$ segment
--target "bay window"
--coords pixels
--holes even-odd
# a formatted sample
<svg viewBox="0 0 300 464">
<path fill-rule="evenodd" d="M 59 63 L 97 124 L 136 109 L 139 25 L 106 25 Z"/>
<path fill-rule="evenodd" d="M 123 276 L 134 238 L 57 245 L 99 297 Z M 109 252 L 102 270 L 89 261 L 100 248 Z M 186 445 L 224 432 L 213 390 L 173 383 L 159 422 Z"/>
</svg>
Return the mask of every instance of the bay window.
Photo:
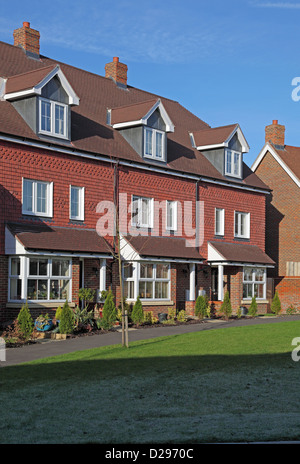
<svg viewBox="0 0 300 464">
<path fill-rule="evenodd" d="M 244 267 L 243 276 L 243 299 L 251 299 L 254 297 L 258 299 L 266 299 L 266 269 L 258 267 Z"/>
<path fill-rule="evenodd" d="M 28 257 L 11 257 L 9 263 L 9 301 L 24 300 L 35 302 L 42 301 L 70 301 L 71 297 L 71 279 L 72 267 L 71 260 L 67 258 Z"/>
<path fill-rule="evenodd" d="M 141 300 L 170 300 L 170 267 L 169 263 L 162 263 L 136 262 L 134 263 L 123 263 L 123 280 L 124 298 L 131 300 L 136 300 L 137 296 L 139 296 Z"/>
</svg>

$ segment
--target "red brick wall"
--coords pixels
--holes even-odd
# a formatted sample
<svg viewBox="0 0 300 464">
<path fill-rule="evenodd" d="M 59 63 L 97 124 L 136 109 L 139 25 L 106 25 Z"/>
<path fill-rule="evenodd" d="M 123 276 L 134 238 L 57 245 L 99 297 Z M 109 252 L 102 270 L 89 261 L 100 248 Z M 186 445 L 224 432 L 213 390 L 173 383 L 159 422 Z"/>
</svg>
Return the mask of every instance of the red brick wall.
<svg viewBox="0 0 300 464">
<path fill-rule="evenodd" d="M 205 183 L 199 187 L 199 200 L 204 202 L 204 243 L 200 250 L 203 257 L 207 258 L 207 240 L 220 240 L 215 237 L 215 208 L 225 208 L 225 222 L 224 241 L 233 243 L 238 241 L 234 238 L 234 211 L 250 212 L 250 240 L 245 240 L 247 243 L 259 246 L 263 251 L 265 247 L 265 194 L 247 191 Z"/>
<path fill-rule="evenodd" d="M 278 293 L 281 302 L 282 312 L 286 312 L 287 308 L 293 305 L 300 312 L 300 277 L 278 277 L 274 279 L 274 286 Z"/>
<path fill-rule="evenodd" d="M 270 275 L 286 276 L 286 261 L 300 262 L 300 249 L 299 245 L 300 235 L 300 193 L 299 188 L 290 177 L 277 162 L 271 154 L 267 153 L 255 172 L 272 189 L 272 193 L 267 196 L 266 240 L 266 251 L 269 256 L 278 263 L 278 267 L 275 268 L 274 272 L 270 271 Z"/>
</svg>

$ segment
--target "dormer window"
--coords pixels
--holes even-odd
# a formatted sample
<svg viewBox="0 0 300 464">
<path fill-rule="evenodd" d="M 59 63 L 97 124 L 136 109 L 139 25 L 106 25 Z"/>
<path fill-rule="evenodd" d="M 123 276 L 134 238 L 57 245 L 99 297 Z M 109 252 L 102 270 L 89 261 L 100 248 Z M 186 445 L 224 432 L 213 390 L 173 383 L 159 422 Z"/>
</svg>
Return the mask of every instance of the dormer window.
<svg viewBox="0 0 300 464">
<path fill-rule="evenodd" d="M 39 132 L 43 134 L 50 135 L 57 137 L 67 138 L 67 105 L 53 101 L 42 98 L 40 98 L 39 105 L 40 122 L 39 125 Z"/>
<path fill-rule="evenodd" d="M 233 150 L 226 149 L 225 152 L 225 175 L 236 177 L 241 177 L 241 162 L 242 156 L 241 158 L 241 153 Z"/>
<path fill-rule="evenodd" d="M 156 129 L 145 127 L 144 148 L 144 155 L 145 157 L 163 161 L 165 160 L 165 151 L 164 147 L 165 143 L 165 132 Z"/>
</svg>

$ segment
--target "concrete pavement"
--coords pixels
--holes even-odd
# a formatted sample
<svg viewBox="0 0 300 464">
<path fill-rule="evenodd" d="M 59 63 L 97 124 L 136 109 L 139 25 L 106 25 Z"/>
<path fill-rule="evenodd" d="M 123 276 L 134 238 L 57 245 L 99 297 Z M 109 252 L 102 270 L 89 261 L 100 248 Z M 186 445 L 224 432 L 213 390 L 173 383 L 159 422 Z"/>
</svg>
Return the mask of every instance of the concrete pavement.
<svg viewBox="0 0 300 464">
<path fill-rule="evenodd" d="M 0 361 L 0 367 L 5 367 L 52 356 L 104 346 L 119 344 L 122 342 L 120 331 L 113 331 L 108 333 L 97 335 L 90 335 L 62 340 L 45 339 L 35 344 L 25 346 L 18 348 L 6 348 L 6 361 Z M 229 321 L 217 320 L 206 320 L 198 324 L 171 326 L 163 326 L 152 328 L 144 328 L 129 330 L 129 344 L 131 342 L 164 336 L 181 334 L 227 327 L 233 327 L 269 323 L 274 323 L 297 320 L 300 321 L 300 316 L 281 316 L 279 317 L 263 317 L 234 319 Z"/>
</svg>

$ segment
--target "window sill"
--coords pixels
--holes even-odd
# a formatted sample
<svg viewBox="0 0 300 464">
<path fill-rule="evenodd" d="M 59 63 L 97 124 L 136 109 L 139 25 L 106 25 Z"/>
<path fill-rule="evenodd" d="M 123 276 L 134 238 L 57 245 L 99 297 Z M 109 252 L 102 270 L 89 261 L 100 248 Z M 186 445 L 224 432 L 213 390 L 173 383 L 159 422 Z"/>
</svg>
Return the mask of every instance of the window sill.
<svg viewBox="0 0 300 464">
<path fill-rule="evenodd" d="M 256 299 L 256 303 L 259 304 L 268 304 L 269 302 L 269 300 L 263 299 Z M 241 299 L 241 304 L 251 304 L 252 299 L 243 299 L 242 301 Z"/>
<path fill-rule="evenodd" d="M 43 303 L 41 302 L 34 303 L 30 302 L 32 303 L 28 303 L 28 307 L 34 309 L 52 308 L 56 308 L 60 306 L 63 306 L 64 302 L 52 302 L 54 303 L 48 302 Z M 20 307 L 20 309 L 26 303 L 23 301 L 17 301 L 15 302 L 10 302 L 6 304 L 6 308 L 13 308 Z M 70 302 L 68 303 L 70 307 L 75 307 L 75 303 Z"/>
<path fill-rule="evenodd" d="M 142 304 L 142 306 L 161 306 L 166 305 L 166 306 L 170 305 L 174 305 L 174 302 L 170 300 L 140 300 Z M 128 303 L 134 303 L 137 301 L 135 300 L 128 300 Z"/>
</svg>

